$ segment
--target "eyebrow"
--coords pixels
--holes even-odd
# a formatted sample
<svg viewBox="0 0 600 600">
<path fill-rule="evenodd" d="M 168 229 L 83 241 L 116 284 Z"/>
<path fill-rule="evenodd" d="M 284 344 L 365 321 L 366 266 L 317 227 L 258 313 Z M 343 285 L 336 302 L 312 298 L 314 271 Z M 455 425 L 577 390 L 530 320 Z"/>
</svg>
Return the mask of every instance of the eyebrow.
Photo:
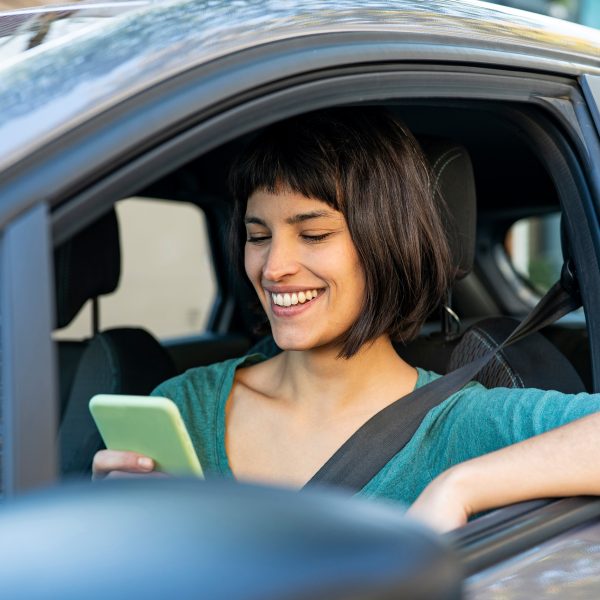
<svg viewBox="0 0 600 600">
<path fill-rule="evenodd" d="M 286 224 L 294 225 L 308 220 L 325 217 L 330 217 L 334 215 L 333 211 L 323 210 L 318 210 L 305 213 L 297 214 L 286 219 Z M 255 224 L 267 227 L 266 223 L 260 218 L 250 215 L 251 216 L 246 216 L 244 220 L 245 224 Z"/>
</svg>

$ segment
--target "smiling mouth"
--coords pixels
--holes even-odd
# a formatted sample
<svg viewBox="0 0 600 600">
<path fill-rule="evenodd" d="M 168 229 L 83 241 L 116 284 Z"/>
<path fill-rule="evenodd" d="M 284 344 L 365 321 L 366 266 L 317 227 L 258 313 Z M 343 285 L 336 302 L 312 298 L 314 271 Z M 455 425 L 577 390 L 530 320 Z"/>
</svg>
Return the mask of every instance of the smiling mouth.
<svg viewBox="0 0 600 600">
<path fill-rule="evenodd" d="M 288 293 L 270 293 L 271 299 L 274 304 L 281 307 L 288 307 L 300 304 L 305 304 L 316 298 L 318 295 L 318 289 L 313 289 L 311 290 L 306 290 L 298 292 Z"/>
</svg>

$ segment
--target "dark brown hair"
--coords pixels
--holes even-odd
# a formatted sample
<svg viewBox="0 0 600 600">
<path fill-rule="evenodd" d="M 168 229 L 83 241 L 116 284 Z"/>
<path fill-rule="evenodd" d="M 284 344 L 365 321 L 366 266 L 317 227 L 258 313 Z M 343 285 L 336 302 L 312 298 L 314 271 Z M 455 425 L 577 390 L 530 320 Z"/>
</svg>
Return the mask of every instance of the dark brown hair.
<svg viewBox="0 0 600 600">
<path fill-rule="evenodd" d="M 235 161 L 230 172 L 230 188 L 236 203 L 231 231 L 236 261 L 243 266 L 244 215 L 248 198 L 254 191 L 261 189 L 272 193 L 284 189 L 323 201 L 344 215 L 365 274 L 365 295 L 360 316 L 343 337 L 340 356 L 349 358 L 367 342 L 387 333 L 392 339 L 406 343 L 416 336 L 426 318 L 439 303 L 453 276 L 447 238 L 430 182 L 429 169 L 416 141 L 410 132 L 385 110 L 374 107 L 330 109 L 306 114 L 277 123 L 260 132 Z"/>
</svg>

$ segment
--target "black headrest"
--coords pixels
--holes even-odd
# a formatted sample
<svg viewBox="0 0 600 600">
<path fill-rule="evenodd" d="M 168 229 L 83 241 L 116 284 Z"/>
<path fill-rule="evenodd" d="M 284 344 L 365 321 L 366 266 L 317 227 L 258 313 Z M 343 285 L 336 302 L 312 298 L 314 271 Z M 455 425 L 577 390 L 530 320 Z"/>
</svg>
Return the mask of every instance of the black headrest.
<svg viewBox="0 0 600 600">
<path fill-rule="evenodd" d="M 443 209 L 444 219 L 447 224 L 447 231 L 453 258 L 453 263 L 457 270 L 456 278 L 459 279 L 467 275 L 472 270 L 475 248 L 476 222 L 476 195 L 474 174 L 471 160 L 466 148 L 452 141 L 432 138 L 421 138 L 420 142 L 424 152 L 428 159 L 432 169 L 434 188 L 448 209 Z"/>
<path fill-rule="evenodd" d="M 77 314 L 87 300 L 113 292 L 118 285 L 120 273 L 120 258 L 119 235 L 116 213 L 112 210 L 54 250 L 56 305 L 56 328 L 67 326 Z"/>
</svg>

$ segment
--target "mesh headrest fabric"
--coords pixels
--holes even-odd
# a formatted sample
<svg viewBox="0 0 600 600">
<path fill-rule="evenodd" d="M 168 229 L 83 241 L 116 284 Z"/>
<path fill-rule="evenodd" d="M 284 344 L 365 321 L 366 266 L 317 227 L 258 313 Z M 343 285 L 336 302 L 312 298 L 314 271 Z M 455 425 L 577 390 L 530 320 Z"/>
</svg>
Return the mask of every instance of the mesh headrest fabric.
<svg viewBox="0 0 600 600">
<path fill-rule="evenodd" d="M 498 352 L 478 374 L 475 379 L 487 387 L 532 388 L 547 390 L 557 390 L 567 393 L 585 392 L 585 387 L 577 372 L 565 356 L 549 341 L 540 333 L 532 333 L 523 339 Z M 480 357 L 499 346 L 516 327 L 519 321 L 506 317 L 496 317 L 481 321 L 467 330 L 461 340 L 452 353 L 448 370 L 454 370 Z"/>
</svg>

